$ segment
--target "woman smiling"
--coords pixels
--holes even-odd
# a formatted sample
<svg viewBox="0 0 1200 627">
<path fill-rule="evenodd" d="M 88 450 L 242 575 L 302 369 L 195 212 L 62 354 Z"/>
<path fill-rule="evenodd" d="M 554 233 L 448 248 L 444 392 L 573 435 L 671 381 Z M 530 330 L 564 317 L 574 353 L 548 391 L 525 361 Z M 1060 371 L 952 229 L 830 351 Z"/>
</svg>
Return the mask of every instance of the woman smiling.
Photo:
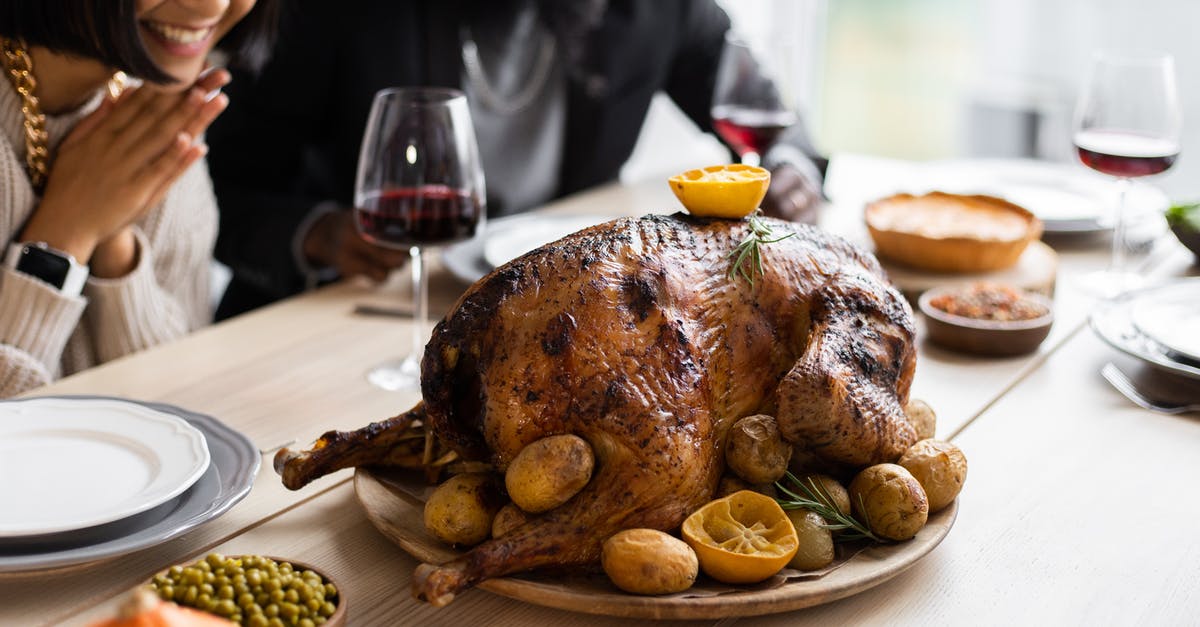
<svg viewBox="0 0 1200 627">
<path fill-rule="evenodd" d="M 76 371 L 177 337 L 208 322 L 208 267 L 218 218 L 206 166 L 203 133 L 228 102 L 219 90 L 230 78 L 224 69 L 209 69 L 209 55 L 219 45 L 238 63 L 258 64 L 269 48 L 277 6 L 273 0 L 7 0 L 0 9 L 0 57 L 4 78 L 0 83 L 0 235 L 8 248 L 0 274 L 0 397 L 9 396 Z"/>
</svg>

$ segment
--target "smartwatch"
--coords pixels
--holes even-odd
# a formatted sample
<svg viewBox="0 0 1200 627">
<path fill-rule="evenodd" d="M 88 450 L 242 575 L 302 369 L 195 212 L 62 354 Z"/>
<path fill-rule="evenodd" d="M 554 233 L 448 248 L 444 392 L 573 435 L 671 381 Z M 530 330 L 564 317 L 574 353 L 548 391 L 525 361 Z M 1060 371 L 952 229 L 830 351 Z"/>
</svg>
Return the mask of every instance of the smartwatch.
<svg viewBox="0 0 1200 627">
<path fill-rule="evenodd" d="M 12 243 L 8 250 L 6 266 L 26 275 L 39 279 L 69 296 L 77 296 L 81 293 L 88 274 L 88 267 L 80 264 L 69 253 L 55 249 L 43 242 Z"/>
</svg>

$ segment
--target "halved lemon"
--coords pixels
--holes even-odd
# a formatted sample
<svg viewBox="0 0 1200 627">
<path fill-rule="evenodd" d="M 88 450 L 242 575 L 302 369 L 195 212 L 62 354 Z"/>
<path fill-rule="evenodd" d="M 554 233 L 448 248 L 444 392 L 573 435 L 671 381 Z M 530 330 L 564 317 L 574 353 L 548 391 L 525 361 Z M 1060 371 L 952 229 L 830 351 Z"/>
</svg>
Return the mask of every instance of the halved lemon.
<svg viewBox="0 0 1200 627">
<path fill-rule="evenodd" d="M 756 492 L 744 490 L 706 504 L 687 518 L 682 527 L 682 537 L 696 552 L 701 569 L 711 577 L 723 582 L 735 584 L 759 582 L 772 576 L 786 566 L 798 549 L 798 539 L 795 529 L 783 510 L 774 499 Z"/>
<path fill-rule="evenodd" d="M 700 217 L 742 218 L 756 210 L 762 202 L 770 182 L 770 172 L 764 168 L 740 164 L 713 165 L 699 169 L 689 170 L 668 179 L 671 189 L 690 214 Z"/>
</svg>

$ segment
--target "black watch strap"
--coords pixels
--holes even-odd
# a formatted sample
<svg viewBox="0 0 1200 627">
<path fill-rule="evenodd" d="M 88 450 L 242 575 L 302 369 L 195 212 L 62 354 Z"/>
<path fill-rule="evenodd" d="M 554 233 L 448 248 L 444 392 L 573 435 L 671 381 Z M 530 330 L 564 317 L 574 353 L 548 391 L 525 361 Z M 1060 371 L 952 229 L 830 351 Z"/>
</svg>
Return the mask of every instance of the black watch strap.
<svg viewBox="0 0 1200 627">
<path fill-rule="evenodd" d="M 6 261 L 7 266 L 21 273 L 38 279 L 68 295 L 75 296 L 80 295 L 88 273 L 88 268 L 78 263 L 71 254 L 51 247 L 43 242 L 26 242 L 10 244 Z"/>
</svg>

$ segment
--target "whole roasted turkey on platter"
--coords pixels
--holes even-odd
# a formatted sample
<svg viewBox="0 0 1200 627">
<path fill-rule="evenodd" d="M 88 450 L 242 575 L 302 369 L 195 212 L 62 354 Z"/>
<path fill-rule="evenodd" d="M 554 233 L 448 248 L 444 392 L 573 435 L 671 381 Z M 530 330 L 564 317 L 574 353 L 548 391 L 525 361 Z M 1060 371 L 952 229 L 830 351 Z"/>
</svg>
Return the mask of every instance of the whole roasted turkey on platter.
<svg viewBox="0 0 1200 627">
<path fill-rule="evenodd" d="M 724 468 L 723 437 L 737 419 L 759 413 L 775 416 L 784 439 L 799 452 L 833 468 L 858 467 L 895 460 L 918 436 L 903 413 L 915 367 L 914 329 L 909 304 L 890 287 L 875 258 L 841 239 L 805 225 L 762 219 L 783 240 L 760 246 L 762 267 L 734 273 L 732 253 L 748 235 L 748 221 L 698 218 L 681 215 L 619 219 L 577 232 L 501 266 L 472 286 L 434 330 L 422 363 L 422 402 L 408 412 L 353 432 L 329 432 L 308 452 L 281 451 L 275 460 L 287 486 L 297 488 L 320 475 L 349 466 L 384 464 L 417 466 L 431 454 L 413 445 L 411 428 L 424 423 L 437 445 L 464 459 L 489 463 L 502 472 L 525 446 L 552 435 L 573 434 L 589 443 L 595 454 L 595 471 L 587 485 L 570 500 L 501 537 L 484 542 L 450 563 L 419 566 L 413 582 L 414 594 L 440 606 L 481 580 L 532 569 L 589 565 L 598 562 L 602 543 L 615 532 L 630 528 L 676 529 L 691 512 L 712 499 Z"/>
</svg>

